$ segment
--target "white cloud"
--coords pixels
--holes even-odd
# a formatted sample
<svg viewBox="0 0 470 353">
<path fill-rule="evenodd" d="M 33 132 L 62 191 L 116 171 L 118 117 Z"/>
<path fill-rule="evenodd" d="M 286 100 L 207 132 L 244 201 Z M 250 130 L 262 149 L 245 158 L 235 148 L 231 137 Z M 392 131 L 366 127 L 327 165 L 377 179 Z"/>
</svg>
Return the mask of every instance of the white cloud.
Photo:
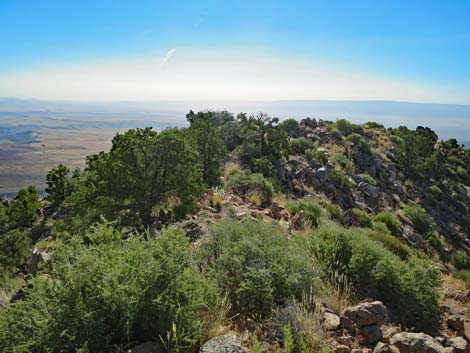
<svg viewBox="0 0 470 353">
<path fill-rule="evenodd" d="M 170 48 L 172 49 L 168 50 L 166 54 L 160 64 L 160 68 L 163 68 L 171 58 L 174 54 L 176 52 L 176 48 Z"/>
<path fill-rule="evenodd" d="M 93 63 L 50 67 L 39 70 L 16 74 L 0 75 L 0 96 L 25 98 L 82 100 L 184 100 L 207 99 L 271 100 L 294 99 L 347 99 L 364 100 L 368 99 L 431 102 L 451 102 L 470 103 L 464 92 L 468 92 L 468 87 L 457 87 L 435 86 L 373 76 L 367 73 L 355 72 L 323 62 L 303 59 L 292 56 L 281 58 L 259 52 L 251 52 L 246 50 L 198 49 L 178 49 L 178 56 L 173 55 L 177 49 L 171 48 L 162 60 L 155 56 L 148 56 L 123 60 L 105 60 Z M 171 65 L 167 64 L 171 58 Z M 160 65 L 154 64 L 160 61 Z"/>
</svg>

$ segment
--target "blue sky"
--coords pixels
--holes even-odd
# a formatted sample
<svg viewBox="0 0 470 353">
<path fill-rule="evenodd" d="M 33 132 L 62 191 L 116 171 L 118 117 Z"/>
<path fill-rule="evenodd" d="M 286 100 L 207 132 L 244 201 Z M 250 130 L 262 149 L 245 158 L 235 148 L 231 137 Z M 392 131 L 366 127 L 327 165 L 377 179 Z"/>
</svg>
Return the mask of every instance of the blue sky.
<svg viewBox="0 0 470 353">
<path fill-rule="evenodd" d="M 0 96 L 55 99 L 155 100 L 166 99 L 382 99 L 470 104 L 470 0 L 387 1 L 225 1 L 73 0 L 0 0 Z"/>
</svg>

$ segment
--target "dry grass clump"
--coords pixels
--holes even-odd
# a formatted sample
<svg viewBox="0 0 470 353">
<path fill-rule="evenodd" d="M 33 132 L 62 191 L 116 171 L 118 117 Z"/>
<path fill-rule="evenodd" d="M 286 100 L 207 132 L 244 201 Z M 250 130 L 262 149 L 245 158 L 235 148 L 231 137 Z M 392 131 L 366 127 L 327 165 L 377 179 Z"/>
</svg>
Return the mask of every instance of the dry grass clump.
<svg viewBox="0 0 470 353">
<path fill-rule="evenodd" d="M 262 206 L 263 200 L 262 195 L 259 191 L 255 190 L 252 190 L 248 192 L 246 196 L 246 201 L 252 205 L 259 208 Z"/>
</svg>

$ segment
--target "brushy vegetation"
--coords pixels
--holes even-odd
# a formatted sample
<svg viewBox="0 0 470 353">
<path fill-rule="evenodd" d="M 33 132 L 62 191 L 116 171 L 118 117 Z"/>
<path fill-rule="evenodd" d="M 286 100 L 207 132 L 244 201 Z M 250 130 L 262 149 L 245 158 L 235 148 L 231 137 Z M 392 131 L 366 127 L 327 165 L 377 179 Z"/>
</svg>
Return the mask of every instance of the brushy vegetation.
<svg viewBox="0 0 470 353">
<path fill-rule="evenodd" d="M 440 311 L 438 290 L 439 282 L 439 273 L 429 262 L 415 257 L 409 257 L 407 261 L 403 261 L 376 241 L 370 239 L 367 235 L 369 231 L 358 229 L 345 229 L 333 223 L 325 223 L 316 230 L 311 232 L 309 239 L 311 252 L 326 271 L 336 270 L 350 277 L 357 291 L 356 294 L 361 297 L 373 297 L 381 300 L 398 315 L 403 325 L 426 331 L 434 331 L 439 327 L 440 317 Z"/>
<path fill-rule="evenodd" d="M 228 177 L 225 187 L 226 189 L 231 191 L 242 196 L 247 196 L 253 192 L 258 192 L 263 201 L 269 201 L 272 199 L 274 192 L 274 188 L 271 182 L 265 178 L 262 174 L 254 173 L 249 172 L 241 170 L 234 170 Z"/>
<path fill-rule="evenodd" d="M 189 127 L 162 130 L 134 129 L 115 135 L 110 151 L 89 156 L 82 172 L 59 165 L 46 175 L 47 195 L 42 200 L 36 187 L 23 188 L 11 201 L 0 197 L 0 303 L 3 307 L 22 285 L 26 295 L 23 299 L 0 310 L 0 352 L 96 353 L 121 352 L 146 341 L 160 342 L 166 352 L 196 352 L 201 343 L 228 327 L 253 330 L 253 352 L 260 353 L 265 340 L 289 353 L 327 352 L 319 307 L 321 303 L 338 313 L 365 296 L 383 301 L 405 328 L 433 332 L 440 326 L 439 274 L 425 254 L 449 261 L 447 248 L 452 250 L 453 276 L 470 284 L 470 255 L 461 250 L 463 236 L 470 233 L 470 205 L 466 191 L 470 185 L 470 152 L 455 140 L 441 141 L 428 127 L 385 129 L 379 124 L 355 125 L 341 118 L 334 123 L 310 119 L 299 123 L 291 118 L 282 122 L 263 113 L 255 115 L 191 111 L 187 116 Z M 353 187 L 362 180 L 376 187 L 388 211 L 363 207 Z M 403 242 L 400 220 L 411 225 L 434 249 L 414 250 Z M 28 271 L 32 245 L 52 256 L 52 264 Z M 323 164 L 325 179 L 311 185 L 304 181 Z M 289 222 L 302 211 L 309 229 L 297 230 Z M 448 234 L 443 224 L 447 224 L 460 235 Z M 251 213 L 246 218 L 237 206 Z M 272 203 L 275 192 L 279 207 Z M 400 197 L 409 191 L 410 198 Z"/>
<path fill-rule="evenodd" d="M 403 260 L 405 260 L 411 256 L 411 249 L 407 245 L 403 243 L 395 237 L 391 235 L 374 231 L 368 233 L 369 238 L 377 241 L 381 243 L 386 248 L 397 255 Z"/>
<path fill-rule="evenodd" d="M 469 287 L 470 287 L 470 270 L 459 270 L 461 271 L 457 271 L 453 272 L 452 276 L 462 281 Z"/>
<path fill-rule="evenodd" d="M 289 241 L 283 232 L 278 226 L 247 220 L 241 221 L 227 220 L 215 225 L 210 230 L 202 250 L 204 262 L 208 264 L 211 275 L 216 279 L 220 289 L 228 295 L 234 312 L 246 315 L 255 315 L 267 316 L 275 306 L 284 304 L 293 298 L 300 299 L 303 292 L 317 285 L 318 273 L 305 247 L 297 241 Z"/>
<path fill-rule="evenodd" d="M 373 222 L 371 217 L 369 214 L 362 210 L 357 208 L 352 208 L 350 211 L 350 219 L 348 224 L 360 227 L 367 228 L 372 228 L 373 226 Z"/>
<path fill-rule="evenodd" d="M 305 154 L 307 150 L 308 150 L 312 149 L 314 145 L 312 141 L 306 138 L 302 137 L 298 138 L 290 139 L 289 144 L 289 148 L 291 153 L 296 154 Z"/>
<path fill-rule="evenodd" d="M 339 189 L 345 192 L 349 192 L 351 188 L 351 183 L 346 175 L 342 171 L 338 169 L 333 169 L 335 170 L 332 170 L 329 176 L 330 181 Z"/>
<path fill-rule="evenodd" d="M 405 216 L 411 220 L 414 229 L 419 233 L 423 235 L 428 234 L 434 230 L 435 225 L 433 220 L 431 216 L 427 213 L 425 209 L 418 205 L 408 205 L 404 210 Z"/>
<path fill-rule="evenodd" d="M 291 215 L 295 216 L 294 215 L 298 214 L 301 210 L 304 211 L 304 215 L 307 222 L 311 227 L 317 227 L 319 224 L 321 218 L 324 214 L 323 209 L 320 205 L 317 200 L 313 198 L 308 197 L 296 200 L 290 200 L 287 204 L 287 209 Z"/>
<path fill-rule="evenodd" d="M 203 335 L 201 317 L 204 313 L 214 307 L 217 300 L 217 293 L 214 284 L 197 270 L 191 254 L 188 240 L 178 230 L 169 230 L 156 239 L 147 240 L 137 235 L 126 238 L 108 226 L 104 225 L 87 233 L 84 238 L 73 238 L 58 249 L 55 255 L 54 269 L 50 276 L 36 278 L 26 300 L 9 306 L 0 316 L 0 352 L 61 352 L 65 347 L 69 351 L 92 352 L 115 352 L 126 347 L 134 342 L 159 341 L 175 328 L 177 336 L 165 343 L 175 351 L 192 351 Z"/>
<path fill-rule="evenodd" d="M 455 254 L 452 255 L 451 262 L 457 270 L 470 270 L 470 254 L 462 250 L 458 250 Z"/>
<path fill-rule="evenodd" d="M 400 222 L 396 216 L 390 213 L 385 211 L 381 211 L 374 217 L 374 221 L 377 222 L 381 222 L 385 224 L 388 229 L 393 235 L 398 236 L 400 233 Z"/>
<path fill-rule="evenodd" d="M 339 130 L 343 136 L 347 137 L 348 136 L 353 133 L 356 133 L 361 135 L 363 134 L 363 130 L 361 126 L 359 125 L 354 124 L 345 119 L 338 119 L 334 124 L 333 122 L 333 127 Z"/>
</svg>

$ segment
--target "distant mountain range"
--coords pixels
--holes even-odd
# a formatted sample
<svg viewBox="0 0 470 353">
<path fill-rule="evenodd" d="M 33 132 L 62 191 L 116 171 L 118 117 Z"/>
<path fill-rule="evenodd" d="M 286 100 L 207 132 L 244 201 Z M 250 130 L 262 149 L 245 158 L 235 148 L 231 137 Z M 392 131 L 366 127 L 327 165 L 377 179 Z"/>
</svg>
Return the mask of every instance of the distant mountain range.
<svg viewBox="0 0 470 353">
<path fill-rule="evenodd" d="M 242 112 L 253 113 L 261 111 L 282 118 L 303 118 L 307 116 L 332 120 L 339 118 L 345 118 L 357 123 L 372 121 L 376 121 L 390 127 L 405 125 L 411 128 L 418 126 L 428 126 L 435 130 L 442 139 L 456 138 L 470 147 L 470 105 L 418 103 L 386 101 L 336 101 L 314 100 L 256 101 L 175 101 L 127 102 L 98 102 L 52 101 L 12 99 L 0 99 L 0 126 L 31 124 L 59 128 L 78 129 L 86 127 L 101 128 L 128 128 L 150 125 L 156 127 L 185 125 L 185 114 L 190 110 L 225 109 L 234 113 Z"/>
</svg>

